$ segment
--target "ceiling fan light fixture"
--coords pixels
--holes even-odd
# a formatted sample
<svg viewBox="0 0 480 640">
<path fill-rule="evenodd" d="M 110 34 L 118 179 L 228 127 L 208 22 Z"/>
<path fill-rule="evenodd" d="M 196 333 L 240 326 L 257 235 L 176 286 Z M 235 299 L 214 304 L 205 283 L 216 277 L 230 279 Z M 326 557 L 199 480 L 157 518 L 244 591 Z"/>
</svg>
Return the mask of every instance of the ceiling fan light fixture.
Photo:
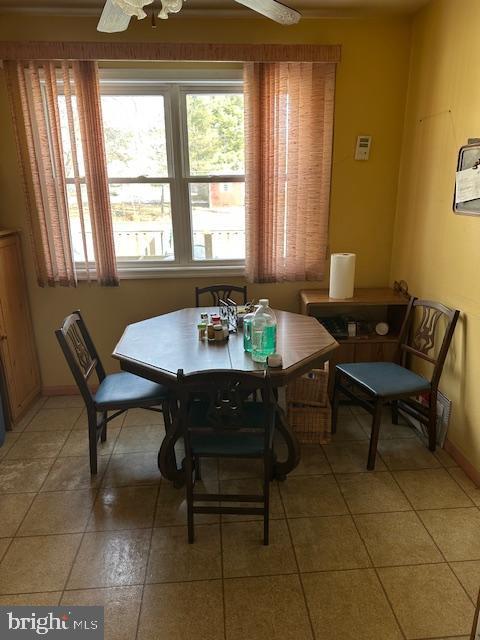
<svg viewBox="0 0 480 640">
<path fill-rule="evenodd" d="M 113 4 L 117 7 L 127 15 L 130 16 L 134 16 L 138 19 L 144 19 L 147 15 L 143 8 L 146 5 L 151 4 L 154 0 L 113 0 Z"/>
<path fill-rule="evenodd" d="M 180 12 L 183 6 L 183 0 L 162 0 L 162 7 L 158 15 L 159 19 L 168 19 L 168 13 L 176 13 Z"/>
</svg>

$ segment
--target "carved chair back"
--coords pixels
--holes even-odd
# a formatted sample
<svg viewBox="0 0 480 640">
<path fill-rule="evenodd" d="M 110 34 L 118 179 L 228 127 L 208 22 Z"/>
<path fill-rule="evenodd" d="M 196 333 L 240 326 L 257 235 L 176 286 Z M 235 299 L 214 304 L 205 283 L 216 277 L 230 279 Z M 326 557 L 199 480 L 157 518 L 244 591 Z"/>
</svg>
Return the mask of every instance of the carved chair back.
<svg viewBox="0 0 480 640">
<path fill-rule="evenodd" d="M 196 302 L 196 307 L 200 307 L 200 296 L 208 293 L 210 294 L 213 306 L 219 306 L 219 301 L 221 300 L 226 301 L 232 298 L 232 292 L 240 294 L 241 302 L 240 304 L 247 304 L 247 286 L 240 286 L 224 284 L 220 284 L 218 285 L 213 285 L 201 288 L 196 286 L 195 290 Z"/>
<path fill-rule="evenodd" d="M 77 310 L 65 318 L 60 329 L 56 330 L 55 333 L 76 383 L 88 408 L 94 408 L 94 398 L 89 383 L 91 377 L 95 374 L 99 383 L 103 380 L 106 374 L 96 349 L 81 315 L 80 311 Z"/>
<path fill-rule="evenodd" d="M 433 368 L 431 379 L 432 390 L 435 390 L 438 386 L 447 354 L 449 349 L 459 315 L 459 311 L 448 307 L 440 303 L 411 297 L 399 339 L 401 364 L 406 367 L 412 356 L 417 357 L 431 364 Z"/>
<path fill-rule="evenodd" d="M 189 434 L 195 432 L 207 432 L 219 434 L 229 434 L 246 429 L 250 432 L 261 431 L 264 435 L 265 451 L 271 444 L 275 415 L 276 401 L 273 393 L 268 370 L 250 373 L 228 370 L 215 371 L 185 375 L 181 369 L 177 373 L 178 387 L 178 395 L 180 402 L 180 412 L 179 417 L 183 426 L 187 444 Z M 254 404 L 261 418 L 253 424 L 248 405 L 252 406 L 251 396 L 255 397 L 259 389 L 263 402 Z M 202 406 L 201 415 L 205 417 L 205 423 L 191 422 L 191 415 L 195 415 L 194 406 L 195 402 Z"/>
</svg>

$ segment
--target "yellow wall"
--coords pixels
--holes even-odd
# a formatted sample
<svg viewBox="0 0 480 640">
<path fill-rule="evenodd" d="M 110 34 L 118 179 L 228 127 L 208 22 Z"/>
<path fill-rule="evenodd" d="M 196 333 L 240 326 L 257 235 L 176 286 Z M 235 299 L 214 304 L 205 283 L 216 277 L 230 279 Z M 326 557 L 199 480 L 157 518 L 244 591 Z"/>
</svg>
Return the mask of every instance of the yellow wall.
<svg viewBox="0 0 480 640">
<path fill-rule="evenodd" d="M 414 20 L 412 36 L 412 60 L 409 85 L 392 264 L 392 278 L 406 278 L 413 294 L 439 300 L 463 311 L 440 387 L 454 403 L 449 439 L 476 468 L 480 470 L 480 290 L 480 222 L 478 218 L 453 215 L 452 204 L 458 149 L 471 137 L 480 137 L 480 67 L 478 63 L 478 26 L 480 22 L 480 5 L 477 0 L 433 0 Z"/>
<path fill-rule="evenodd" d="M 161 38 L 165 41 L 308 43 L 342 44 L 342 61 L 338 69 L 330 237 L 330 246 L 333 251 L 355 251 L 358 255 L 357 286 L 383 286 L 388 284 L 389 276 L 397 182 L 409 58 L 410 22 L 407 18 L 385 19 L 339 19 L 305 20 L 295 27 L 284 28 L 264 19 L 236 19 L 212 20 L 173 18 L 153 32 L 146 22 L 134 24 L 126 34 L 109 38 L 137 41 Z M 166 279 L 123 281 L 118 291 L 81 284 L 77 290 L 43 289 L 36 287 L 29 244 L 25 237 L 24 243 L 31 301 L 44 386 L 49 387 L 71 383 L 53 334 L 62 317 L 74 308 L 82 308 L 105 363 L 125 325 L 134 321 L 180 307 L 193 305 L 193 289 L 198 279 Z M 4 83 L 0 76 L 0 226 L 26 228 L 25 207 L 19 175 Z M 95 21 L 91 19 L 11 16 L 0 14 L 0 40 L 91 40 L 105 38 L 95 31 Z M 251 296 L 269 295 L 274 306 L 291 310 L 298 309 L 298 291 L 306 283 L 292 283 L 270 286 L 251 286 Z M 368 163 L 353 162 L 354 145 L 358 134 L 374 135 L 371 159 Z M 324 282 L 307 284 L 311 288 L 328 285 Z"/>
</svg>

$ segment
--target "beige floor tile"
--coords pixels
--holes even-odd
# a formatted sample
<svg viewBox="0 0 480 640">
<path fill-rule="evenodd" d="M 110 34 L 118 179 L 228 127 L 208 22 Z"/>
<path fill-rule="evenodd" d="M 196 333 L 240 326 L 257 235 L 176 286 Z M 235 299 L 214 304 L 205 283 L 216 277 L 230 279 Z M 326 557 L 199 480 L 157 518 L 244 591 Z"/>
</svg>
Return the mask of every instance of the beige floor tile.
<svg viewBox="0 0 480 640">
<path fill-rule="evenodd" d="M 357 531 L 351 516 L 334 516 L 332 517 L 304 518 L 290 520 L 289 524 L 299 567 L 301 572 L 336 570 L 363 568 L 372 566 L 364 545 Z"/>
<path fill-rule="evenodd" d="M 218 524 L 212 525 L 201 525 L 195 527 L 195 540 L 194 544 L 188 544 L 187 527 L 163 527 L 154 530 L 153 534 L 146 579 L 146 583 L 165 582 L 172 582 L 221 578 L 221 559 L 220 528 Z"/>
<path fill-rule="evenodd" d="M 0 448 L 0 460 L 6 457 L 6 455 L 21 435 L 20 432 L 8 431 L 5 435 L 5 439 L 3 444 Z"/>
<path fill-rule="evenodd" d="M 420 638 L 432 638 L 443 636 L 469 634 L 472 623 L 474 612 L 473 606 L 448 565 L 440 564 L 403 567 L 392 567 L 379 570 L 379 574 L 393 608 L 407 639 Z"/>
<path fill-rule="evenodd" d="M 25 493 L 23 494 L 8 494 L 0 497 L 0 538 L 14 536 L 17 530 L 29 508 L 35 496 L 32 494 Z"/>
<path fill-rule="evenodd" d="M 40 409 L 44 406 L 45 401 L 45 397 L 38 397 L 26 413 L 17 423 L 13 425 L 13 431 L 18 433 L 24 431 L 27 426 Z"/>
<path fill-rule="evenodd" d="M 298 465 L 289 475 L 289 477 L 309 475 L 317 475 L 330 474 L 331 470 L 330 466 L 326 458 L 321 446 L 317 444 L 317 445 L 301 445 L 300 461 Z"/>
<path fill-rule="evenodd" d="M 5 460 L 0 463 L 0 493 L 36 492 L 40 489 L 53 463 L 53 459 L 37 460 L 33 459 L 31 460 Z"/>
<path fill-rule="evenodd" d="M 222 585 L 220 580 L 184 583 L 147 585 L 144 592 L 137 640 L 224 640 L 223 606 Z"/>
<path fill-rule="evenodd" d="M 53 396 L 47 397 L 45 402 L 43 406 L 46 409 L 82 408 L 84 408 L 85 404 L 81 395 L 67 395 L 63 396 Z"/>
<path fill-rule="evenodd" d="M 68 590 L 141 584 L 144 580 L 151 534 L 149 530 L 139 530 L 137 531 L 113 532 L 97 532 L 85 534 L 69 579 L 67 586 Z"/>
<path fill-rule="evenodd" d="M 219 477 L 221 481 L 228 480 L 248 478 L 261 478 L 263 475 L 263 463 L 259 460 L 237 459 L 219 459 Z"/>
<path fill-rule="evenodd" d="M 137 453 L 117 455 L 112 455 L 102 483 L 106 487 L 113 487 L 143 485 L 157 485 L 160 483 L 161 475 L 158 468 L 157 455 L 154 451 L 146 453 Z"/>
<path fill-rule="evenodd" d="M 67 439 L 59 454 L 59 457 L 76 457 L 89 455 L 89 442 L 87 430 L 72 430 Z M 118 436 L 120 432 L 120 427 L 113 427 L 108 430 L 107 442 L 103 443 L 98 441 L 97 448 L 97 455 L 100 456 L 110 455 L 114 448 Z"/>
<path fill-rule="evenodd" d="M 298 575 L 276 576 L 229 579 L 225 580 L 225 603 L 226 635 L 228 640 L 263 640 L 267 637 L 271 640 L 309 640 L 313 637 Z"/>
<path fill-rule="evenodd" d="M 463 509 L 452 509 L 423 511 L 418 513 L 433 538 L 448 561 L 480 560 L 480 511 L 476 508 L 465 508 Z"/>
<path fill-rule="evenodd" d="M 367 472 L 367 462 L 369 446 L 368 440 L 363 442 L 355 442 L 333 443 L 323 446 L 325 453 L 334 473 L 342 473 Z M 382 460 L 381 456 L 377 453 L 375 471 L 382 471 L 386 469 L 385 465 Z"/>
<path fill-rule="evenodd" d="M 392 476 L 389 472 L 369 472 L 371 473 L 339 474 L 337 480 L 341 491 L 352 513 L 368 513 L 398 511 L 405 511 L 410 510 L 411 506 Z"/>
<path fill-rule="evenodd" d="M 155 452 L 158 454 L 161 444 L 165 436 L 165 431 L 162 425 L 150 425 L 130 427 L 123 427 L 115 445 L 115 453 L 118 454 L 140 452 Z"/>
<path fill-rule="evenodd" d="M 457 463 L 445 450 L 441 448 L 437 448 L 434 454 L 441 463 L 445 468 L 454 468 L 459 467 Z"/>
<path fill-rule="evenodd" d="M 162 480 L 158 498 L 155 520 L 155 527 L 176 525 L 180 524 L 185 525 L 187 521 L 187 515 L 185 493 L 185 488 L 176 489 L 168 480 Z M 196 484 L 196 492 L 200 493 L 218 493 L 219 489 L 216 481 L 205 480 Z M 195 524 L 203 524 L 219 522 L 220 518 L 217 514 L 195 514 Z"/>
<path fill-rule="evenodd" d="M 105 640 L 135 640 L 138 618 L 140 610 L 142 591 L 142 586 L 133 586 L 131 587 L 117 587 L 86 590 L 68 591 L 64 592 L 61 602 L 62 605 L 85 606 L 104 606 L 105 633 Z"/>
<path fill-rule="evenodd" d="M 466 590 L 473 601 L 476 603 L 479 595 L 480 585 L 480 561 L 465 561 L 463 562 L 454 562 L 450 563 L 450 567 L 451 567 Z"/>
<path fill-rule="evenodd" d="M 123 424 L 125 426 L 164 425 L 163 414 L 159 412 L 140 408 L 138 409 L 131 409 L 126 412 Z"/>
<path fill-rule="evenodd" d="M 331 515 L 342 515 L 348 513 L 348 510 L 332 474 L 324 476 L 317 476 L 293 478 L 288 478 L 285 482 L 280 484 L 280 490 L 287 517 L 297 517 Z"/>
<path fill-rule="evenodd" d="M 81 534 L 73 534 L 69 535 L 54 535 L 14 539 L 0 565 L 0 594 L 12 594 L 63 590 L 65 584 L 81 539 Z"/>
<path fill-rule="evenodd" d="M 395 478 L 415 509 L 434 509 L 473 506 L 473 503 L 466 494 L 447 472 L 447 469 L 430 469 L 411 471 L 399 471 L 394 473 Z"/>
<path fill-rule="evenodd" d="M 75 533 L 84 531 L 94 502 L 94 491 L 90 490 L 74 491 L 43 493 L 37 495 L 26 517 L 21 526 L 17 535 L 22 536 L 33 536 L 53 534 Z"/>
<path fill-rule="evenodd" d="M 29 432 L 40 431 L 38 432 L 53 431 L 68 431 L 72 429 L 82 412 L 82 408 L 41 408 L 38 412 L 26 427 L 25 431 Z"/>
<path fill-rule="evenodd" d="M 366 441 L 367 436 L 360 422 L 350 409 L 345 407 L 340 407 L 339 412 L 337 426 L 337 432 L 332 435 L 332 442 L 355 441 Z"/>
<path fill-rule="evenodd" d="M 262 495 L 263 489 L 261 480 L 253 478 L 243 478 L 245 479 L 227 480 L 222 480 L 220 483 L 221 492 L 227 494 L 244 494 Z M 279 487 L 280 483 L 272 482 L 270 485 L 270 518 L 275 519 L 284 518 L 285 514 L 280 496 Z M 257 520 L 263 520 L 263 516 L 257 515 L 222 515 L 222 522 L 233 522 Z M 252 503 L 226 503 L 222 506 L 230 506 L 235 505 L 252 507 Z M 255 504 L 253 506 L 257 507 L 262 505 Z"/>
<path fill-rule="evenodd" d="M 0 541 L 0 560 L 2 559 L 6 552 L 12 540 L 12 538 L 1 538 Z"/>
<path fill-rule="evenodd" d="M 402 635 L 376 575 L 372 569 L 302 574 L 302 580 L 316 638 L 328 640 L 402 640 Z"/>
<path fill-rule="evenodd" d="M 88 423 L 86 410 L 84 409 L 74 424 L 73 427 L 74 430 L 88 430 Z M 126 414 L 122 413 L 107 424 L 109 429 L 122 427 Z M 110 412 L 111 416 L 115 412 Z"/>
<path fill-rule="evenodd" d="M 98 456 L 98 473 L 94 476 L 91 475 L 88 457 L 79 457 L 59 458 L 54 462 L 45 482 L 40 491 L 64 491 L 93 488 L 97 487 L 100 483 L 105 472 L 107 464 L 106 458 Z"/>
<path fill-rule="evenodd" d="M 358 515 L 354 518 L 361 536 L 367 547 L 375 566 L 389 566 L 428 563 L 442 562 L 443 558 L 423 525 L 415 513 L 411 512 L 386 513 Z"/>
<path fill-rule="evenodd" d="M 383 413 L 380 428 L 379 439 L 416 438 L 416 430 L 409 426 L 406 421 L 400 418 L 400 425 L 394 425 L 391 420 L 391 411 L 389 407 L 386 407 Z M 371 432 L 372 416 L 367 412 L 359 407 L 353 409 L 360 422 L 367 437 L 370 438 Z"/>
<path fill-rule="evenodd" d="M 152 486 L 144 487 L 122 487 L 103 489 L 99 491 L 94 508 L 88 523 L 87 530 L 93 531 L 150 528 L 153 524 L 158 487 Z"/>
<path fill-rule="evenodd" d="M 297 568 L 286 520 L 271 520 L 270 525 L 270 540 L 268 546 L 263 545 L 263 522 L 249 522 L 227 523 L 222 525 L 223 568 L 225 577 L 240 577 L 295 573 Z"/>
<path fill-rule="evenodd" d="M 383 440 L 379 442 L 378 448 L 383 460 L 390 470 L 408 470 L 428 468 L 438 468 L 442 466 L 439 461 L 417 437 L 413 439 L 399 439 Z"/>
<path fill-rule="evenodd" d="M 448 471 L 452 477 L 456 480 L 463 489 L 477 506 L 480 506 L 480 488 L 476 486 L 473 482 L 465 473 L 462 468 L 456 467 L 458 468 L 449 468 Z"/>
<path fill-rule="evenodd" d="M 62 593 L 60 590 L 55 592 L 41 593 L 29 593 L 4 596 L 0 596 L 0 606 L 16 605 L 21 606 L 58 606 Z"/>
<path fill-rule="evenodd" d="M 26 432 L 22 433 L 18 439 L 7 454 L 5 458 L 9 460 L 20 459 L 36 459 L 55 458 L 61 449 L 68 435 L 62 432 Z"/>
</svg>

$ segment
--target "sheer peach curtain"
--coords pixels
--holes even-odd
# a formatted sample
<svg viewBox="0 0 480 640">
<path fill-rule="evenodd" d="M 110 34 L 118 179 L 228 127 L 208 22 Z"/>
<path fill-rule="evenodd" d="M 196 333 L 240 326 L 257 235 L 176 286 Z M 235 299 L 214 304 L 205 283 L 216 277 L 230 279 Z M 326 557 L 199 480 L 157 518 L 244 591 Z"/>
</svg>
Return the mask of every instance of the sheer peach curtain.
<svg viewBox="0 0 480 640">
<path fill-rule="evenodd" d="M 83 255 L 80 259 L 90 280 L 90 265 L 95 260 L 96 279 L 103 285 L 118 285 L 108 185 L 96 62 L 57 63 L 44 61 L 6 61 L 5 66 L 22 168 L 39 284 L 43 286 L 76 286 L 76 276 L 70 224 L 69 205 L 78 210 Z M 69 125 L 66 137 L 62 138 L 59 98 L 63 99 Z M 66 144 L 72 158 L 68 178 L 73 178 L 72 191 L 68 191 L 64 149 Z M 93 255 L 87 238 L 91 227 Z M 79 165 L 85 166 L 85 176 L 80 175 Z M 86 190 L 86 199 L 81 188 Z"/>
<path fill-rule="evenodd" d="M 247 63 L 244 68 L 246 147 L 246 267 L 248 280 L 255 282 L 267 282 L 319 280 L 323 277 L 327 249 L 334 110 L 335 76 L 335 63 Z"/>
</svg>

